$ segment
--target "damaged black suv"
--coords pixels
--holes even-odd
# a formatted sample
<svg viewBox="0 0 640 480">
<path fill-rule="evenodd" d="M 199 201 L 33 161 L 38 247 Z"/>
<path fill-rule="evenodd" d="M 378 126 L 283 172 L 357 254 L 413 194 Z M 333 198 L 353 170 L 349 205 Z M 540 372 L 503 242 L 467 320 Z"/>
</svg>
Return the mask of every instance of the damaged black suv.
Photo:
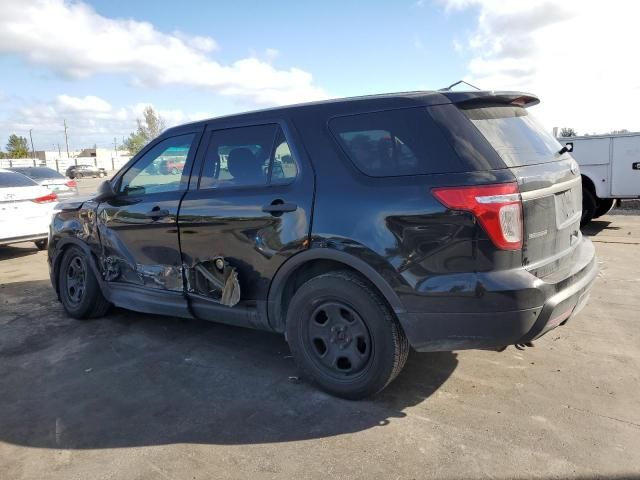
<svg viewBox="0 0 640 480">
<path fill-rule="evenodd" d="M 140 152 L 91 198 L 63 203 L 51 223 L 49 257 L 52 284 L 67 313 L 76 318 L 99 317 L 112 305 L 142 312 L 208 320 L 284 333 L 300 368 L 323 389 L 345 398 L 361 398 L 381 391 L 401 370 L 411 347 L 419 351 L 502 347 L 515 343 L 526 343 L 565 323 L 584 306 L 597 271 L 593 245 L 580 233 L 581 179 L 576 162 L 528 113 L 539 99 L 526 93 L 482 92 L 418 92 L 343 99 L 272 109 L 203 121 L 169 129 Z"/>
</svg>

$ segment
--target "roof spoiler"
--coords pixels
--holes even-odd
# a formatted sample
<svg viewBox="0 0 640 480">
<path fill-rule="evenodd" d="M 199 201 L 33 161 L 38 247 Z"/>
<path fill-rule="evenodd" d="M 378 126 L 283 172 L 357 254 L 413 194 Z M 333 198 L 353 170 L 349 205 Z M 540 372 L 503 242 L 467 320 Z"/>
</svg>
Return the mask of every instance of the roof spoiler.
<svg viewBox="0 0 640 480">
<path fill-rule="evenodd" d="M 520 106 L 526 108 L 540 103 L 539 98 L 532 94 L 522 92 L 506 91 L 469 91 L 465 92 L 440 92 L 444 95 L 454 104 L 467 108 L 494 105 L 509 105 Z"/>
</svg>

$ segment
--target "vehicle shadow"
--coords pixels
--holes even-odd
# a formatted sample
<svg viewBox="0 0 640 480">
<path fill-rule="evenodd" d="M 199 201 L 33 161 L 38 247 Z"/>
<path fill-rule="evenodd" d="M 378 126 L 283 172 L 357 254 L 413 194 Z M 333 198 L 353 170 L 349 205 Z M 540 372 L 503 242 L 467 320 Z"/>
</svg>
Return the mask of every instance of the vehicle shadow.
<svg viewBox="0 0 640 480">
<path fill-rule="evenodd" d="M 595 236 L 600 233 L 604 230 L 620 230 L 621 227 L 615 226 L 610 226 L 612 222 L 611 221 L 597 220 L 593 220 L 581 228 L 583 234 L 590 236 Z"/>
<path fill-rule="evenodd" d="M 289 354 L 288 346 L 280 335 L 199 321 L 182 320 L 115 310 L 105 318 L 88 321 L 76 321 L 65 316 L 48 283 L 44 281 L 7 284 L 1 293 L 9 302 L 0 304 L 0 406 L 0 441 L 32 447 L 86 449 L 156 445 L 174 443 L 245 444 L 292 441 L 326 437 L 375 428 L 384 428 L 391 418 L 403 417 L 407 408 L 425 401 L 447 380 L 457 366 L 457 357 L 454 353 L 411 354 L 403 373 L 384 391 L 371 400 L 352 402 L 331 397 L 297 376 L 299 372 Z"/>
<path fill-rule="evenodd" d="M 30 243 L 31 248 L 25 248 L 25 246 L 16 247 L 12 246 L 0 246 L 0 261 L 13 258 L 17 258 L 25 256 L 37 254 L 39 251 L 32 242 L 31 244 Z M 21 245 L 27 245 L 26 243 Z"/>
</svg>

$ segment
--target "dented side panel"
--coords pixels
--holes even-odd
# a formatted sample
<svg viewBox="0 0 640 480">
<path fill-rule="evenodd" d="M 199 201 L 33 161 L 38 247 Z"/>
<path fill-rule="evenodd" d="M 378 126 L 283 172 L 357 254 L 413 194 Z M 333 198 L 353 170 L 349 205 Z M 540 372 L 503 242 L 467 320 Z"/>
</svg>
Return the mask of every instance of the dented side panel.
<svg viewBox="0 0 640 480">
<path fill-rule="evenodd" d="M 183 277 L 177 225 L 177 208 L 183 192 L 167 192 L 161 194 L 147 195 L 142 198 L 130 200 L 115 199 L 104 202 L 97 208 L 96 222 L 102 245 L 100 258 L 101 266 L 105 280 L 164 290 L 183 291 Z M 148 214 L 154 210 L 165 211 L 167 215 L 160 217 L 150 217 Z"/>
</svg>

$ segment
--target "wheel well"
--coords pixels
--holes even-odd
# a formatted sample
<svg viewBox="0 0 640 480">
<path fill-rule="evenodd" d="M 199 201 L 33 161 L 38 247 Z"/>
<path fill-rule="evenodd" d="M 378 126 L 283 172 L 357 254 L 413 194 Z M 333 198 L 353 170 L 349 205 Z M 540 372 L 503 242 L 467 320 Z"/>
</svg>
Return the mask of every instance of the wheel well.
<svg viewBox="0 0 640 480">
<path fill-rule="evenodd" d="M 307 281 L 315 277 L 332 271 L 345 270 L 352 272 L 356 274 L 380 295 L 392 312 L 393 310 L 385 297 L 376 286 L 356 269 L 340 261 L 325 259 L 314 259 L 301 264 L 294 271 L 289 274 L 281 291 L 281 295 L 278 301 L 280 306 L 278 310 L 280 318 L 277 318 L 278 328 L 283 330 L 286 322 L 286 316 L 289 304 L 298 289 Z"/>
</svg>

